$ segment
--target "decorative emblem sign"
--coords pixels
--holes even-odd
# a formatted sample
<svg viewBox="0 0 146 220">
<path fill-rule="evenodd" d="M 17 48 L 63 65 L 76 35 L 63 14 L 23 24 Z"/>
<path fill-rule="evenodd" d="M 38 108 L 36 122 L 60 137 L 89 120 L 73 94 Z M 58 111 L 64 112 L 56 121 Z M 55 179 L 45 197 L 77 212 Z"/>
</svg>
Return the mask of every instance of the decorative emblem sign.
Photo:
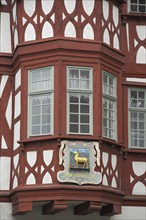
<svg viewBox="0 0 146 220">
<path fill-rule="evenodd" d="M 63 164 L 64 168 L 64 170 L 57 173 L 57 177 L 60 182 L 72 182 L 76 183 L 80 185 L 85 184 L 98 184 L 101 182 L 102 178 L 101 173 L 94 170 L 97 163 L 97 166 L 100 166 L 100 152 L 99 143 L 97 142 L 76 142 L 62 141 L 59 153 L 59 165 Z"/>
</svg>

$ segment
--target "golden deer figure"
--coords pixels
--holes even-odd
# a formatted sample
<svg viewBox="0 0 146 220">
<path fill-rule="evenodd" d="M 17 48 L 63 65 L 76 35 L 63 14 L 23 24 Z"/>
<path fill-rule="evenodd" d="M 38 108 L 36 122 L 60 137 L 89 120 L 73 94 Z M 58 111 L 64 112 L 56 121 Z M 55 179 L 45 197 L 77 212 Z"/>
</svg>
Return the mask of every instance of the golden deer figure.
<svg viewBox="0 0 146 220">
<path fill-rule="evenodd" d="M 78 164 L 83 164 L 83 168 L 87 168 L 87 170 L 89 165 L 88 164 L 88 158 L 83 157 L 79 157 L 79 152 L 78 151 L 73 153 L 76 155 L 74 156 L 75 164 L 75 168 L 78 168 Z"/>
</svg>

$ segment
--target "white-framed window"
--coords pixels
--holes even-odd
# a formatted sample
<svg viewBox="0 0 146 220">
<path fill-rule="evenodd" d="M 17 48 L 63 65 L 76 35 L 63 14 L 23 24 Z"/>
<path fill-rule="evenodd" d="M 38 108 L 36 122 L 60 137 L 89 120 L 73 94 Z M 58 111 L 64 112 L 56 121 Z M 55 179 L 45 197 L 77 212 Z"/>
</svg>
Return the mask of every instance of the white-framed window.
<svg viewBox="0 0 146 220">
<path fill-rule="evenodd" d="M 103 137 L 116 140 L 117 138 L 117 80 L 115 76 L 107 72 L 103 71 L 102 77 L 102 90 L 103 94 L 102 107 L 102 129 Z"/>
<path fill-rule="evenodd" d="M 128 0 L 128 4 L 129 12 L 136 13 L 146 13 L 146 0 Z"/>
<path fill-rule="evenodd" d="M 67 113 L 68 117 L 67 122 L 67 127 L 68 133 L 73 134 L 92 134 L 92 122 L 93 110 L 92 105 L 93 87 L 92 82 L 93 72 L 92 68 L 88 67 L 84 67 L 68 66 L 67 69 L 67 101 L 68 99 L 67 108 Z"/>
<path fill-rule="evenodd" d="M 129 89 L 128 97 L 129 109 L 128 107 L 129 113 L 128 115 L 129 119 L 129 147 L 134 148 L 146 148 L 146 89 L 130 88 Z"/>
<path fill-rule="evenodd" d="M 28 124 L 29 136 L 34 136 L 52 134 L 53 132 L 53 123 L 54 117 L 53 113 L 54 97 L 54 67 L 44 67 L 46 68 L 41 68 L 29 70 L 28 75 Z"/>
</svg>

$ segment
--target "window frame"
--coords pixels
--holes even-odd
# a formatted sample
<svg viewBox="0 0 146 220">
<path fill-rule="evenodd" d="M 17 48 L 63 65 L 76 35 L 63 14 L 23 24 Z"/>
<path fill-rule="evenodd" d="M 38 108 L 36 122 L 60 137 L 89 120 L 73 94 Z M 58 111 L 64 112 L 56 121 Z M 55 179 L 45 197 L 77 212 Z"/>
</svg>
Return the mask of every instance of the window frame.
<svg viewBox="0 0 146 220">
<path fill-rule="evenodd" d="M 111 73 L 104 70 L 102 71 L 102 136 L 105 138 L 110 139 L 116 141 L 117 141 L 117 100 L 118 102 L 117 97 L 117 77 L 113 74 L 111 74 Z M 104 113 L 103 112 L 104 111 L 103 102 L 104 100 L 108 100 L 108 104 L 111 101 L 113 103 L 114 109 L 114 115 L 113 119 L 114 123 L 113 125 L 113 129 L 110 128 L 109 124 L 110 120 L 108 118 L 107 124 L 108 122 L 108 127 L 103 126 L 103 121 L 105 117 L 103 117 Z M 104 93 L 104 75 L 108 76 L 108 78 L 111 77 L 113 78 L 114 86 L 114 96 L 110 95 L 111 94 Z M 111 130 L 113 130 L 114 134 L 114 136 L 112 137 L 110 137 L 109 132 Z M 105 127 L 108 131 L 108 135 L 106 136 L 104 133 L 104 129 Z M 108 114 L 109 116 L 109 112 L 110 110 L 108 106 L 108 108 Z M 108 85 L 109 87 L 109 84 Z"/>
<path fill-rule="evenodd" d="M 141 4 L 140 5 L 139 0 L 136 0 L 139 2 L 135 3 L 131 3 L 131 0 L 129 0 L 128 3 L 128 12 L 131 13 L 141 13 L 139 14 L 144 13 L 146 13 L 146 4 Z M 140 12 L 138 9 L 139 6 L 145 6 L 145 11 L 144 12 Z M 136 5 L 137 6 L 137 10 L 135 11 L 131 11 L 131 5 Z"/>
<path fill-rule="evenodd" d="M 27 112 L 28 110 L 27 131 L 28 137 L 35 137 L 40 136 L 53 135 L 54 133 L 54 66 L 48 66 L 44 67 L 36 68 L 28 70 L 28 87 L 27 91 L 28 101 L 28 105 Z M 41 132 L 38 134 L 32 134 L 31 130 L 32 128 L 32 120 L 31 101 L 31 97 L 35 96 L 39 95 L 37 96 L 44 95 L 51 95 L 51 110 L 50 127 L 50 131 L 51 132 L 42 134 L 42 132 Z M 31 85 L 31 72 L 39 70 L 41 70 L 42 69 L 49 69 L 51 75 L 52 87 L 51 89 L 45 90 L 36 91 L 32 92 L 30 91 Z M 42 128 L 42 124 L 40 124 L 41 129 Z"/>
<path fill-rule="evenodd" d="M 92 67 L 80 66 L 67 66 L 67 134 L 84 135 L 93 135 L 93 69 Z M 89 133 L 75 132 L 70 132 L 70 106 L 69 108 L 70 102 L 70 98 L 69 100 L 70 94 L 76 94 L 80 96 L 82 94 L 89 95 L 89 124 Z M 70 76 L 69 78 L 70 70 L 70 69 L 81 70 L 86 69 L 84 70 L 89 70 L 89 89 L 81 89 L 69 88 L 70 82 L 69 84 Z M 79 127 L 81 124 L 80 120 L 78 123 Z M 80 111 L 78 114 L 82 115 L 81 114 Z M 79 129 L 80 131 L 80 128 Z"/>
<path fill-rule="evenodd" d="M 144 123 L 144 147 L 138 146 L 130 146 L 132 145 L 131 142 L 132 142 L 131 138 L 132 140 L 131 135 L 131 112 L 133 112 L 140 113 L 140 112 L 144 113 L 146 119 L 146 101 L 144 100 L 145 101 L 144 104 L 144 108 L 142 109 L 143 108 L 131 107 L 130 105 L 131 95 L 131 91 L 138 91 L 136 92 L 143 91 L 145 95 L 146 98 L 146 89 L 142 88 L 134 87 L 135 88 L 129 87 L 128 90 L 128 146 L 131 150 L 132 148 L 135 149 L 146 149 L 145 145 L 146 143 L 146 121 L 144 121 L 145 125 Z M 139 138 L 135 139 L 137 138 L 134 139 L 139 140 Z M 138 120 L 135 122 L 139 122 Z M 137 130 L 139 131 L 138 128 Z"/>
</svg>

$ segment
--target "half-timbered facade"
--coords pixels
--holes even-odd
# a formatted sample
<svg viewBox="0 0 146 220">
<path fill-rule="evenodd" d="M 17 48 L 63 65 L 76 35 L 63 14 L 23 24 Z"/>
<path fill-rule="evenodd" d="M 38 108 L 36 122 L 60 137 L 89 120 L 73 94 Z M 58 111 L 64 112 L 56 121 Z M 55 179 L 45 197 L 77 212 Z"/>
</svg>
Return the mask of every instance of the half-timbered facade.
<svg viewBox="0 0 146 220">
<path fill-rule="evenodd" d="M 0 220 L 57 219 L 72 220 L 76 219 L 123 220 L 144 220 L 146 215 L 146 76 L 146 0 L 4 0 L 0 0 L 0 145 Z M 79 152 L 85 157 L 78 156 Z"/>
</svg>

